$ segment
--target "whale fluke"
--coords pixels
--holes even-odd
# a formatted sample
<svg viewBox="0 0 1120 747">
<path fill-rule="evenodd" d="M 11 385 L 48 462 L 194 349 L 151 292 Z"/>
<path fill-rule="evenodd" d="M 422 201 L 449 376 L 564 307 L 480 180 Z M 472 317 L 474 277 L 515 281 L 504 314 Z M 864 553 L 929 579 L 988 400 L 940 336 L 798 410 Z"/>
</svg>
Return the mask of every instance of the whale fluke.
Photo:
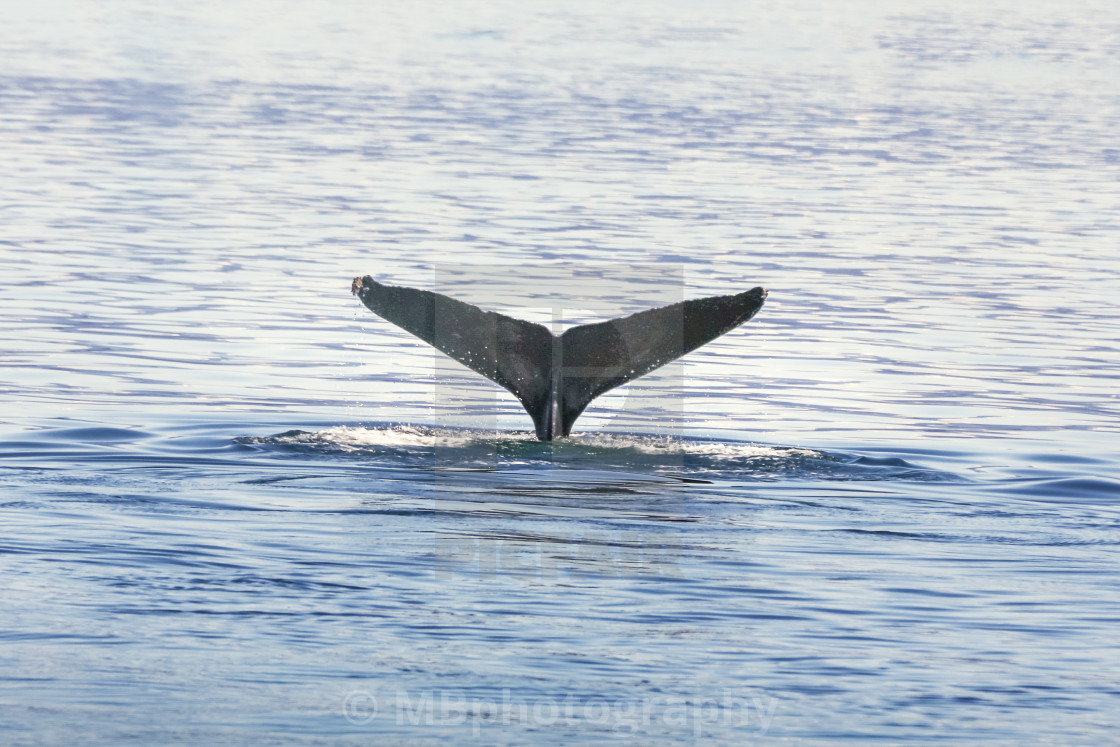
<svg viewBox="0 0 1120 747">
<path fill-rule="evenodd" d="M 533 419 L 537 437 L 544 442 L 569 435 L 574 422 L 595 397 L 670 362 L 750 320 L 762 306 L 767 292 L 759 286 L 739 294 L 686 301 L 605 322 L 574 327 L 555 337 L 547 327 L 488 311 L 431 291 L 385 285 L 367 276 L 353 279 L 351 290 L 370 310 L 416 336 L 513 393 Z"/>
</svg>

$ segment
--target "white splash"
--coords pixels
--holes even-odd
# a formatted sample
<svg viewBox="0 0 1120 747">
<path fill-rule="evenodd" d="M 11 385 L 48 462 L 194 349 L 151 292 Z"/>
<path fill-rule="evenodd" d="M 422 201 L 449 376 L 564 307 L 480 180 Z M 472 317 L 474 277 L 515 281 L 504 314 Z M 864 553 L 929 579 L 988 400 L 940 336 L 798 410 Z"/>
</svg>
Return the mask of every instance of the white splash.
<svg viewBox="0 0 1120 747">
<path fill-rule="evenodd" d="M 275 443 L 329 445 L 344 451 L 374 448 L 407 449 L 449 449 L 508 444 L 532 445 L 538 443 L 531 431 L 504 431 L 448 428 L 406 425 L 385 426 L 335 426 L 314 432 L 300 432 L 275 436 L 270 440 Z M 719 462 L 733 462 L 780 457 L 796 457 L 819 458 L 821 453 L 813 450 L 797 448 L 782 448 L 742 442 L 727 442 L 676 438 L 669 436 L 611 433 L 579 433 L 552 445 L 557 448 L 573 447 L 590 451 L 627 451 L 656 456 L 696 456 Z"/>
</svg>

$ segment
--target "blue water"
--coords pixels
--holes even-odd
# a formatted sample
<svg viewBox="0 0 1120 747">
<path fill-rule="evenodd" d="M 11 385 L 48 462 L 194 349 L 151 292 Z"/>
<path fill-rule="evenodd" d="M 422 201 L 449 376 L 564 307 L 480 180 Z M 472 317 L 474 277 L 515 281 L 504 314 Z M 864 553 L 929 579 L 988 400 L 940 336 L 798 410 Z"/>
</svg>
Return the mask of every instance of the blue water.
<svg viewBox="0 0 1120 747">
<path fill-rule="evenodd" d="M 864 743 L 1102 744 L 1114 741 L 1120 712 L 1120 387 L 1120 14 L 1111 3 L 941 3 L 916 10 L 873 3 L 351 4 L 196 3 L 174 8 L 124 1 L 94 4 L 48 3 L 0 12 L 0 498 L 0 742 L 7 744 Z M 349 294 L 350 278 L 367 273 L 562 328 L 679 300 L 766 286 L 769 301 L 750 323 L 669 367 L 596 401 L 568 440 L 541 445 L 513 397 L 365 311 Z"/>
</svg>

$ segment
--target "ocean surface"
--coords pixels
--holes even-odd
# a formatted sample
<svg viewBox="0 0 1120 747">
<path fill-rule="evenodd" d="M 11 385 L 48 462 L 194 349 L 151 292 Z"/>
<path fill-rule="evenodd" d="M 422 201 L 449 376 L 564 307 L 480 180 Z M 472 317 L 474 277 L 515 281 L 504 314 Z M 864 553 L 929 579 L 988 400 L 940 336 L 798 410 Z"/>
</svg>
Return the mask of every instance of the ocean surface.
<svg viewBox="0 0 1120 747">
<path fill-rule="evenodd" d="M 1115 743 L 1120 719 L 1120 13 L 1113 2 L 840 2 L 270 3 L 247 0 L 169 4 L 118 2 L 5 4 L 0 12 L 0 712 L 0 744 L 1099 744 Z M 520 405 L 507 393 L 370 313 L 348 293 L 352 277 L 369 274 L 384 282 L 430 289 L 559 330 L 679 300 L 767 287 L 770 298 L 754 320 L 676 363 L 594 402 L 568 440 L 539 444 Z"/>
</svg>

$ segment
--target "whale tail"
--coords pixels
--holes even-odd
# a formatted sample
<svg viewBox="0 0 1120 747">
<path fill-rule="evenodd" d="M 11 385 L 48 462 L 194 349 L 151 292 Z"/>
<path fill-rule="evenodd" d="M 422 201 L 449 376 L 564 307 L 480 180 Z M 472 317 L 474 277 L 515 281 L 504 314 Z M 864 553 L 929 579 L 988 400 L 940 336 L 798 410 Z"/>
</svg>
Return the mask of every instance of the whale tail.
<svg viewBox="0 0 1120 747">
<path fill-rule="evenodd" d="M 594 398 L 674 360 L 746 322 L 759 312 L 767 293 L 759 286 L 739 294 L 690 300 L 604 322 L 574 327 L 556 337 L 544 326 L 508 317 L 430 291 L 384 285 L 369 276 L 353 279 L 352 291 L 370 310 L 416 336 L 514 394 L 533 419 L 537 437 L 544 442 L 569 435 L 574 422 Z"/>
</svg>

